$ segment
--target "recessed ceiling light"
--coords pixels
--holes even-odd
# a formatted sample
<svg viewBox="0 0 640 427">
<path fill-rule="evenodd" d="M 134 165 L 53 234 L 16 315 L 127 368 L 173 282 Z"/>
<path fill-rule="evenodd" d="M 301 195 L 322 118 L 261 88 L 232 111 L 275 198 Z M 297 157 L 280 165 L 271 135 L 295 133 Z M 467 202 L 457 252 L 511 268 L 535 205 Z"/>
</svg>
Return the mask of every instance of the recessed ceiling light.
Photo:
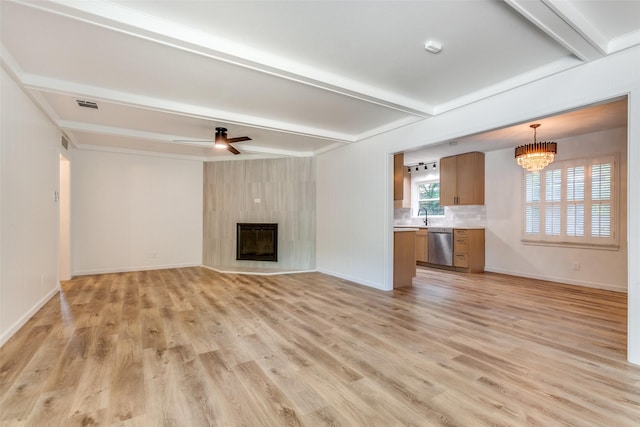
<svg viewBox="0 0 640 427">
<path fill-rule="evenodd" d="M 442 44 L 439 42 L 432 40 L 430 40 L 425 43 L 425 50 L 432 53 L 439 53 L 442 49 Z"/>
</svg>

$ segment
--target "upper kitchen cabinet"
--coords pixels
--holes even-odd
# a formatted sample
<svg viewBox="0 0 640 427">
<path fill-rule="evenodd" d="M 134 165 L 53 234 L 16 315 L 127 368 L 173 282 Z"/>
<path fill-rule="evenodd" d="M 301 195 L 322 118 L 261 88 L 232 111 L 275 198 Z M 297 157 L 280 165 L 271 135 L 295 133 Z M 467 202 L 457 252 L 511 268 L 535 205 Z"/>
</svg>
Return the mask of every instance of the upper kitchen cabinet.
<svg viewBox="0 0 640 427">
<path fill-rule="evenodd" d="M 394 208 L 411 208 L 411 179 L 407 169 L 404 165 L 404 154 L 402 153 L 394 155 Z"/>
<path fill-rule="evenodd" d="M 440 206 L 463 205 L 484 205 L 484 153 L 478 152 L 471 152 L 464 154 L 442 158 L 440 160 Z"/>
</svg>

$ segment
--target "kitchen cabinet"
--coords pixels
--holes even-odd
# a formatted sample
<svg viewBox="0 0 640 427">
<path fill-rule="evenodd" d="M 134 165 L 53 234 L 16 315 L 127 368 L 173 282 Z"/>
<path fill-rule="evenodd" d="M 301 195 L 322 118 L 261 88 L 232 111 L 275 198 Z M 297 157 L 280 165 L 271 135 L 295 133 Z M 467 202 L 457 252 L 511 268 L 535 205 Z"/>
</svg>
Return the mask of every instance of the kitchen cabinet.
<svg viewBox="0 0 640 427">
<path fill-rule="evenodd" d="M 478 152 L 471 152 L 464 154 L 442 158 L 440 160 L 440 206 L 465 205 L 484 205 L 484 153 Z"/>
<path fill-rule="evenodd" d="M 427 232 L 427 228 L 420 228 L 416 233 L 416 244 L 415 257 L 417 263 L 428 263 L 428 255 Z"/>
<path fill-rule="evenodd" d="M 411 208 L 411 179 L 408 170 L 404 165 L 404 154 L 402 153 L 394 155 L 394 208 Z"/>
<path fill-rule="evenodd" d="M 472 229 L 454 228 L 453 250 L 454 252 L 453 256 L 454 268 L 458 271 L 470 273 L 479 273 L 484 271 L 485 257 L 485 236 L 484 229 Z"/>
<path fill-rule="evenodd" d="M 416 229 L 412 228 L 398 228 L 394 230 L 393 288 L 396 288 L 412 286 L 413 277 L 417 276 L 416 275 L 415 248 L 415 241 Z"/>
</svg>

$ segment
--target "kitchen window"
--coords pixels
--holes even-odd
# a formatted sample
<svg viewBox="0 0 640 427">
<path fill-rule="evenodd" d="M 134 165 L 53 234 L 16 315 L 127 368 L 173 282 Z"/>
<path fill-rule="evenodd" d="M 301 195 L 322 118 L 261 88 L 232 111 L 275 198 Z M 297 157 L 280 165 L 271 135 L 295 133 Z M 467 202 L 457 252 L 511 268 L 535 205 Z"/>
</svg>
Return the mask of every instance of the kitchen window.
<svg viewBox="0 0 640 427">
<path fill-rule="evenodd" d="M 419 217 L 424 217 L 424 208 L 426 208 L 428 216 L 440 216 L 444 215 L 444 207 L 440 205 L 440 186 L 439 181 L 422 181 L 416 183 L 416 190 L 418 197 L 418 209 L 415 213 L 420 213 Z"/>
<path fill-rule="evenodd" d="M 523 241 L 535 243 L 568 244 L 602 247 L 616 247 L 618 243 L 617 233 L 616 166 L 616 156 L 611 155 L 602 157 L 553 163 L 543 171 L 537 173 L 525 172 L 524 183 L 524 205 L 523 214 L 524 226 Z"/>
</svg>

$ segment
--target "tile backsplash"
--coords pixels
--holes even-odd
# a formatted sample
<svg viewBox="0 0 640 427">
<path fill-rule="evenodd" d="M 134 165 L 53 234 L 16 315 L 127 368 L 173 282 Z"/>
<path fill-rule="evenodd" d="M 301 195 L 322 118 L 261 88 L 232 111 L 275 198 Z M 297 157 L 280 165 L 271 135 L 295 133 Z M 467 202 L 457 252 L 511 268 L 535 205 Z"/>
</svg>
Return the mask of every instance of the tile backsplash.
<svg viewBox="0 0 640 427">
<path fill-rule="evenodd" d="M 445 206 L 445 216 L 433 217 L 429 217 L 429 226 L 438 227 L 468 227 L 472 228 L 476 227 L 483 228 L 486 226 L 486 206 L 482 205 L 467 205 L 463 206 Z M 394 225 L 414 225 L 419 226 L 424 225 L 424 218 L 416 218 L 411 216 L 412 209 L 394 209 Z"/>
</svg>

